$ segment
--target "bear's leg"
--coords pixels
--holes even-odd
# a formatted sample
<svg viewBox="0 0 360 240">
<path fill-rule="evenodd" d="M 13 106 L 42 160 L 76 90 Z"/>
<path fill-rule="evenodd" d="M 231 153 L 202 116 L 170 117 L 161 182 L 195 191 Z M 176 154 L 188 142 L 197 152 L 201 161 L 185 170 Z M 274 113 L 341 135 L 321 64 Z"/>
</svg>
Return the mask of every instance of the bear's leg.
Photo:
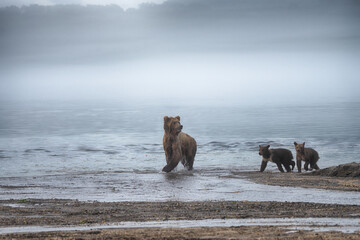
<svg viewBox="0 0 360 240">
<path fill-rule="evenodd" d="M 277 164 L 278 168 L 281 172 L 284 172 L 283 168 L 280 162 L 275 163 Z"/>
<path fill-rule="evenodd" d="M 312 157 L 311 157 L 308 162 L 309 162 L 309 167 L 310 165 L 309 170 L 310 171 L 314 170 L 313 169 L 313 167 L 314 161 Z"/>
<path fill-rule="evenodd" d="M 260 172 L 263 172 L 265 169 L 267 165 L 267 161 L 262 161 L 261 166 Z"/>
<path fill-rule="evenodd" d="M 306 161 L 304 165 L 304 168 L 307 172 L 309 169 L 308 170 L 309 161 Z"/>
<path fill-rule="evenodd" d="M 313 157 L 310 162 L 310 164 L 311 170 L 315 169 L 318 170 L 319 168 L 316 163 L 317 161 L 318 160 L 314 157 Z"/>
<path fill-rule="evenodd" d="M 184 156 L 181 161 L 181 162 L 185 168 L 189 169 L 187 170 L 192 170 L 192 168 L 194 160 L 191 156 Z"/>
<path fill-rule="evenodd" d="M 290 165 L 292 166 L 291 170 L 294 170 L 295 164 L 295 162 L 291 160 L 290 162 L 292 163 Z"/>
<path fill-rule="evenodd" d="M 318 163 L 314 163 L 313 166 L 314 169 L 319 170 L 320 169 L 317 164 Z"/>
<path fill-rule="evenodd" d="M 181 159 L 181 163 L 182 163 L 185 168 L 187 164 L 187 162 L 186 157 L 184 157 Z"/>
<path fill-rule="evenodd" d="M 165 167 L 161 170 L 165 172 L 169 172 L 171 171 L 178 165 L 178 161 L 170 161 L 170 163 L 165 166 Z"/>
<path fill-rule="evenodd" d="M 313 164 L 310 163 L 309 171 L 312 171 L 314 167 L 313 168 Z"/>
<path fill-rule="evenodd" d="M 283 164 L 287 172 L 291 172 L 291 169 L 289 164 Z"/>
<path fill-rule="evenodd" d="M 297 168 L 299 173 L 301 173 L 301 159 L 297 159 Z"/>
<path fill-rule="evenodd" d="M 186 159 L 186 166 L 188 170 L 192 170 L 193 169 L 194 157 L 190 156 L 189 155 Z"/>
</svg>

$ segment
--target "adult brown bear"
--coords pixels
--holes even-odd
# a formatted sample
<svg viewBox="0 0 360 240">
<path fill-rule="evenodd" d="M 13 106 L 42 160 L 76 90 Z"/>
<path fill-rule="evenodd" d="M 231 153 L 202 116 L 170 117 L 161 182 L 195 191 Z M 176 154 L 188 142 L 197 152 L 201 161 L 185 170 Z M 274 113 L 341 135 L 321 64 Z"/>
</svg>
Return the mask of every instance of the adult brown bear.
<svg viewBox="0 0 360 240">
<path fill-rule="evenodd" d="M 165 153 L 167 165 L 161 170 L 165 172 L 170 172 L 177 166 L 180 161 L 188 170 L 192 170 L 195 157 L 197 149 L 197 145 L 196 141 L 192 137 L 185 133 L 181 132 L 183 127 L 180 123 L 180 116 L 172 117 L 164 116 L 164 129 L 165 131 L 163 139 L 163 145 Z"/>
</svg>

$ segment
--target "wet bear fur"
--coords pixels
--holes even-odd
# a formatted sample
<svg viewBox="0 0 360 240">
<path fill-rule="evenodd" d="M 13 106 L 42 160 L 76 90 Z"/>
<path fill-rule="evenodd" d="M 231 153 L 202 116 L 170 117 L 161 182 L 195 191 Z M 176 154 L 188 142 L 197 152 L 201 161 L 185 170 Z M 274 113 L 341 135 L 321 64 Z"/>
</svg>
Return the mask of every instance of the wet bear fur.
<svg viewBox="0 0 360 240">
<path fill-rule="evenodd" d="M 311 148 L 305 148 L 305 142 L 301 144 L 294 142 L 296 153 L 296 160 L 297 164 L 298 172 L 301 172 L 301 161 L 305 161 L 304 168 L 306 171 L 310 170 L 314 169 L 318 170 L 319 168 L 317 164 L 317 162 L 320 158 L 318 152 L 315 150 Z M 308 167 L 310 163 L 310 169 Z"/>
<path fill-rule="evenodd" d="M 269 161 L 276 163 L 278 168 L 281 172 L 284 172 L 282 165 L 284 166 L 287 172 L 291 172 L 294 168 L 295 166 L 295 162 L 291 159 L 293 159 L 293 156 L 290 150 L 281 148 L 274 149 L 270 149 L 270 145 L 264 146 L 259 145 L 259 153 L 262 157 L 262 162 L 260 170 L 260 173 L 264 171 Z M 292 168 L 289 167 L 292 166 Z"/>
<path fill-rule="evenodd" d="M 188 170 L 192 170 L 195 156 L 197 149 L 197 144 L 194 138 L 185 133 L 181 131 L 183 127 L 180 123 L 180 116 L 172 117 L 164 116 L 164 130 L 163 145 L 165 153 L 167 165 L 161 170 L 165 172 L 170 172 L 177 166 L 180 161 Z"/>
</svg>

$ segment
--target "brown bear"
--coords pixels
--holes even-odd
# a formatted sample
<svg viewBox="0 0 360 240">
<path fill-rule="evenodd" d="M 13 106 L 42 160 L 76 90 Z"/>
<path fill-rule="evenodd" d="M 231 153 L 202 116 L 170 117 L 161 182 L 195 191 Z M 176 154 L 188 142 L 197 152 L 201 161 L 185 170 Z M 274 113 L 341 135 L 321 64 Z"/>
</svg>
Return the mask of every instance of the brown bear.
<svg viewBox="0 0 360 240">
<path fill-rule="evenodd" d="M 163 139 L 163 145 L 165 153 L 167 165 L 161 170 L 165 172 L 170 172 L 177 166 L 180 161 L 188 170 L 192 170 L 195 156 L 197 149 L 197 144 L 194 138 L 185 133 L 181 132 L 183 127 L 180 123 L 180 116 L 172 117 L 164 116 L 164 129 L 165 131 Z"/>
<path fill-rule="evenodd" d="M 271 145 L 263 146 L 259 145 L 259 153 L 262 157 L 262 162 L 260 170 L 260 173 L 264 171 L 267 165 L 268 161 L 270 161 L 276 163 L 278 168 L 281 172 L 285 172 L 284 171 L 282 166 L 283 164 L 287 172 L 291 172 L 291 170 L 293 170 L 295 166 L 295 162 L 293 160 L 292 162 L 293 156 L 290 150 L 281 148 L 273 149 L 269 149 Z M 291 164 L 292 168 L 289 168 Z"/>
<path fill-rule="evenodd" d="M 299 144 L 295 142 L 294 142 L 296 153 L 296 157 L 298 172 L 301 172 L 301 161 L 305 161 L 304 168 L 306 171 L 314 169 L 318 170 L 319 168 L 317 164 L 317 162 L 320 158 L 318 152 L 311 148 L 305 148 L 305 141 L 303 144 Z M 308 167 L 309 163 L 311 168 L 309 169 Z"/>
</svg>

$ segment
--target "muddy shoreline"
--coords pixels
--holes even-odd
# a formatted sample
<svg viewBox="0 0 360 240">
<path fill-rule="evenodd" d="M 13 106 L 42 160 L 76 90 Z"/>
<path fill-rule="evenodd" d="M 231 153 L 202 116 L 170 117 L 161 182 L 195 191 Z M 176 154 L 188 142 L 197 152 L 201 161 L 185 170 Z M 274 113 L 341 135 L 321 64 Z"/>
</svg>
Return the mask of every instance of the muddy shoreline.
<svg viewBox="0 0 360 240">
<path fill-rule="evenodd" d="M 201 202 L 117 202 L 113 203 L 95 202 L 82 202 L 74 200 L 63 200 L 51 199 L 45 200 L 28 199 L 24 200 L 14 200 L 0 201 L 0 227 L 27 226 L 87 226 L 93 224 L 103 224 L 115 222 L 134 221 L 140 222 L 151 221 L 216 219 L 289 218 L 320 218 L 327 217 L 360 219 L 360 205 L 320 204 L 315 203 L 273 202 L 224 201 L 216 202 L 209 201 Z M 213 238 L 220 239 L 235 238 L 250 239 L 264 236 L 268 239 L 287 239 L 296 238 L 318 239 L 322 237 L 329 239 L 358 239 L 358 233 L 327 232 L 316 232 L 308 230 L 298 230 L 290 231 L 287 227 L 275 226 L 241 226 L 239 227 L 207 227 L 185 228 L 149 228 L 119 229 L 101 229 L 82 231 L 64 231 L 29 233 L 13 233 L 0 235 L 0 239 L 34 239 L 38 238 L 49 239 L 116 239 L 120 237 L 124 239 L 142 239 L 146 238 L 161 239 L 184 239 Z"/>
<path fill-rule="evenodd" d="M 360 218 L 360 205 L 319 204 L 315 203 L 281 202 L 260 202 L 238 201 L 228 201 L 180 202 L 115 202 L 111 203 L 101 202 L 82 202 L 74 200 L 63 200 L 51 199 L 47 200 L 31 199 L 17 201 L 16 200 L 0 201 L 0 226 L 58 225 L 69 225 L 84 224 L 105 223 L 129 221 L 155 221 L 178 220 L 222 219 L 235 218 L 285 218 L 283 217 L 306 218 L 312 217 L 321 218 L 327 217 L 344 218 Z"/>
<path fill-rule="evenodd" d="M 74 200 L 68 200 L 50 199 L 46 200 L 32 199 L 12 200 L 0 201 L 0 227 L 27 226 L 85 226 L 93 224 L 101 224 L 130 221 L 142 222 L 149 221 L 220 219 L 242 219 L 265 218 L 322 218 L 326 217 L 339 218 L 360 218 L 360 205 L 322 204 L 313 203 L 275 202 L 224 201 L 215 202 L 211 201 L 199 202 L 115 202 L 111 203 L 99 202 L 82 202 Z M 358 233 L 324 232 L 317 232 L 301 230 L 290 231 L 280 226 L 248 226 L 246 227 L 221 227 L 173 228 L 160 228 L 110 229 L 102 229 L 83 231 L 64 231 L 29 233 L 13 233 L 0 235 L 0 239 L 30 239 L 34 238 L 55 239 L 73 238 L 82 239 L 115 239 L 119 237 L 126 239 L 161 238 L 168 239 L 209 238 L 214 235 L 218 238 L 243 238 L 265 237 L 271 239 L 297 238 L 301 236 L 305 238 L 316 239 L 320 236 L 328 238 L 356 239 Z"/>
<path fill-rule="evenodd" d="M 176 201 L 154 202 L 83 202 L 75 200 L 61 199 L 23 199 L 19 200 L 0 200 L 0 227 L 31 226 L 84 226 L 94 224 L 102 224 L 131 221 L 139 222 L 152 221 L 185 220 L 220 219 L 285 218 L 360 218 L 360 205 L 325 204 L 319 203 L 295 202 L 243 201 L 204 201 L 182 202 Z M 296 229 L 292 231 L 286 228 L 279 226 L 200 227 L 188 228 L 155 228 L 115 229 L 102 229 L 82 231 L 66 231 L 27 233 L 13 233 L 0 235 L 0 239 L 69 239 L 73 238 L 80 239 L 143 239 L 207 239 L 211 238 L 220 239 L 236 238 L 245 239 L 261 238 L 272 239 L 359 239 L 360 225 L 359 221 L 359 231 L 352 233 L 347 233 L 331 231 L 325 232 L 316 232 L 309 230 Z M 257 183 L 283 186 L 312 188 L 342 191 L 360 191 L 360 178 L 345 178 L 321 176 L 315 176 L 307 174 L 267 172 L 262 173 L 256 172 L 240 172 L 235 175 Z"/>
<path fill-rule="evenodd" d="M 51 240 L 70 239 L 75 239 L 79 240 L 86 239 L 96 239 L 98 240 L 113 239 L 175 239 L 179 240 L 186 239 L 258 239 L 281 240 L 294 239 L 321 240 L 319 239 L 354 240 L 359 239 L 359 233 L 344 233 L 337 231 L 321 232 L 317 232 L 306 230 L 290 230 L 280 226 L 243 226 L 241 227 L 223 227 L 179 228 L 152 228 L 122 229 L 100 230 L 79 231 L 59 232 L 32 233 L 14 234 L 0 235 L 0 239 L 47 239 Z"/>
</svg>

